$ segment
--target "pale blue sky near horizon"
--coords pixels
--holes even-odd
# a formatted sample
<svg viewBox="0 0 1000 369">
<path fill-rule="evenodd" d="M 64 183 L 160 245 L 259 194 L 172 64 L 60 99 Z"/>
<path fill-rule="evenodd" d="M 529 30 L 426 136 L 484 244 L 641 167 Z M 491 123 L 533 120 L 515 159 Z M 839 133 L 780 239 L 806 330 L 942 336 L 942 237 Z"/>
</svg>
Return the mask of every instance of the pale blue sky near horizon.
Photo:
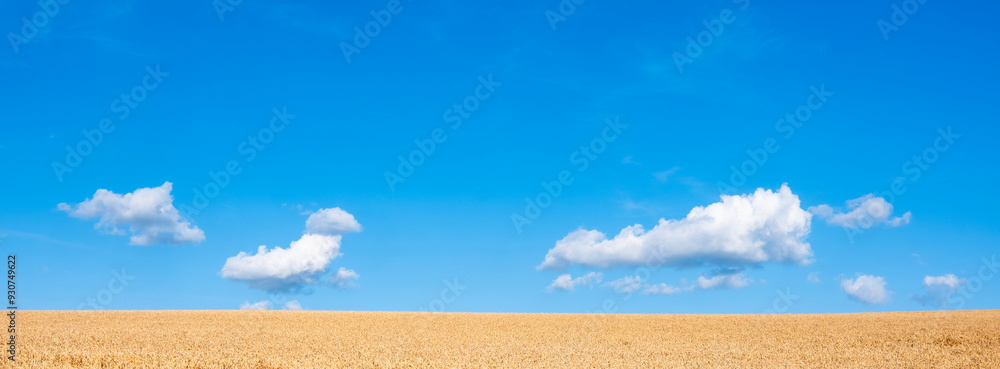
<svg viewBox="0 0 1000 369">
<path fill-rule="evenodd" d="M 307 310 L 617 313 L 823 313 L 1000 308 L 1000 279 L 992 278 L 998 238 L 997 145 L 998 26 L 992 20 L 1000 5 L 980 2 L 927 2 L 903 12 L 904 1 L 780 3 L 728 1 L 621 4 L 610 2 L 530 1 L 465 3 L 452 1 L 274 2 L 179 1 L 165 2 L 5 2 L 0 22 L 8 43 L 0 51 L 0 70 L 5 82 L 0 139 L 0 247 L 17 255 L 18 293 L 22 309 L 231 309 L 267 300 L 275 310 L 293 299 Z M 125 210 L 108 218 L 123 234 L 66 209 L 91 199 L 99 189 L 122 195 L 171 183 L 172 206 L 204 237 L 134 245 L 129 236 L 175 227 L 168 214 L 134 218 Z M 288 245 L 304 236 L 310 214 L 340 207 L 360 224 L 360 231 L 325 232 L 343 239 L 319 270 L 304 271 L 301 260 L 258 258 L 262 264 L 226 264 L 230 257 Z M 870 227 L 851 228 L 849 202 L 870 194 L 891 201 L 893 213 Z M 637 223 L 647 231 L 644 241 L 566 242 L 552 265 L 541 268 L 551 250 L 579 230 L 603 232 L 610 239 Z M 685 220 L 693 210 L 719 202 L 723 192 L 753 203 L 753 215 L 720 204 L 710 220 Z M 642 270 L 644 251 L 681 250 L 687 253 L 660 267 Z M 563 173 L 572 178 L 533 215 L 525 200 L 535 203 Z M 252 284 L 284 267 L 292 268 L 279 291 Z M 232 174 L 215 196 L 202 197 L 228 165 Z M 361 276 L 339 285 L 330 280 L 342 268 Z M 810 256 L 788 256 L 806 243 Z M 642 275 L 630 293 L 622 290 L 635 275 Z M 621 247 L 616 254 L 598 252 L 598 247 Z M 127 285 L 111 282 L 124 271 Z M 567 273 L 571 285 L 557 283 Z"/>
</svg>

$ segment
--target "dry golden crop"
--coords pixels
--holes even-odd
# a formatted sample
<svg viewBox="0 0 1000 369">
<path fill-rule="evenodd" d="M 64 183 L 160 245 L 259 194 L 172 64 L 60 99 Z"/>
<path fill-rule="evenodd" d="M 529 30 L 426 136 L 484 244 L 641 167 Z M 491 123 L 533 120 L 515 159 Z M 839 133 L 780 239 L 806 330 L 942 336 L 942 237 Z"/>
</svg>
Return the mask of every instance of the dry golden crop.
<svg viewBox="0 0 1000 369">
<path fill-rule="evenodd" d="M 845 368 L 868 367 L 895 368 L 1000 368 L 1000 311 L 926 312 L 812 315 L 614 315 L 252 311 L 131 311 L 85 312 L 25 311 L 18 314 L 18 362 L 3 361 L 2 368 L 495 368 L 713 368 Z"/>
</svg>

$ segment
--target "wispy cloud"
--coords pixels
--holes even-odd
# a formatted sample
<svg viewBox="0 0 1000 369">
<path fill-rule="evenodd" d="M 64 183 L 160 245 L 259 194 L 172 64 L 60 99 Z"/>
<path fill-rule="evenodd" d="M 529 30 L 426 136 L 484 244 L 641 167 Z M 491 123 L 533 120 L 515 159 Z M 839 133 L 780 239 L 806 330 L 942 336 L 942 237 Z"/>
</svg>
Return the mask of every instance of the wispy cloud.
<svg viewBox="0 0 1000 369">
<path fill-rule="evenodd" d="M 820 272 L 810 272 L 807 277 L 807 281 L 810 283 L 821 283 L 821 281 L 819 277 Z"/>
<path fill-rule="evenodd" d="M 676 166 L 666 171 L 653 172 L 653 175 L 657 180 L 663 183 L 666 183 L 672 175 L 676 173 L 681 168 Z"/>
<path fill-rule="evenodd" d="M 583 276 L 574 278 L 569 274 L 563 274 L 557 277 L 547 289 L 548 293 L 555 290 L 568 291 L 574 291 L 576 287 L 581 286 L 591 287 L 601 281 L 602 277 L 602 273 L 590 272 Z"/>
</svg>

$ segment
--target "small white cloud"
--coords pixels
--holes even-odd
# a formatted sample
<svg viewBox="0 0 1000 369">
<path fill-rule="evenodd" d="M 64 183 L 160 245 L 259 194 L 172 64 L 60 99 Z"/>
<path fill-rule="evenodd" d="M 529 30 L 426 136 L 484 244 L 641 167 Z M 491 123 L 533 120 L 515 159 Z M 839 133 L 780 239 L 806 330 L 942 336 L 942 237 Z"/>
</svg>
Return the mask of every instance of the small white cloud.
<svg viewBox="0 0 1000 369">
<path fill-rule="evenodd" d="M 340 255 L 341 235 L 328 233 L 338 231 L 349 231 L 360 230 L 360 226 L 351 215 L 338 208 L 321 210 L 313 215 L 320 214 L 313 223 L 313 230 L 324 232 L 320 234 L 306 233 L 299 240 L 291 242 L 288 248 L 276 247 L 268 250 L 266 245 L 260 245 L 256 254 L 241 252 L 237 255 L 227 259 L 221 271 L 221 277 L 246 282 L 249 287 L 270 291 L 289 291 L 308 284 L 313 284 L 317 282 L 315 277 L 326 272 L 331 261 Z M 315 220 L 312 216 L 308 220 Z"/>
<path fill-rule="evenodd" d="M 641 292 L 641 294 L 646 295 L 667 295 L 679 293 L 684 291 L 684 289 L 677 287 L 665 284 L 666 283 L 661 283 L 657 285 L 647 285 Z"/>
<path fill-rule="evenodd" d="M 330 282 L 340 288 L 345 289 L 358 287 L 355 281 L 360 278 L 359 274 L 352 270 L 340 267 L 338 271 L 330 278 Z"/>
<path fill-rule="evenodd" d="M 841 280 L 841 286 L 844 292 L 852 299 L 870 305 L 885 304 L 889 302 L 892 293 L 885 288 L 887 284 L 883 277 L 868 275 L 862 275 L 853 280 L 849 279 Z"/>
<path fill-rule="evenodd" d="M 239 310 L 269 310 L 271 306 L 271 302 L 266 300 L 258 302 L 252 304 L 248 301 L 242 303 Z"/>
<path fill-rule="evenodd" d="M 737 272 L 739 273 L 727 274 L 718 274 L 708 278 L 704 276 L 699 276 L 697 283 L 698 287 L 702 289 L 714 289 L 718 288 L 735 289 L 743 288 L 751 282 L 745 278 L 745 272 Z"/>
<path fill-rule="evenodd" d="M 638 290 L 642 287 L 641 277 L 637 276 L 627 276 L 607 283 L 607 285 L 611 286 L 616 292 L 629 294 Z"/>
<path fill-rule="evenodd" d="M 579 229 L 570 233 L 549 250 L 538 269 L 559 270 L 571 265 L 581 265 L 604 268 L 620 266 L 679 266 L 688 267 L 706 264 L 726 267 L 755 265 L 766 262 L 774 262 L 804 265 L 810 263 L 813 253 L 806 239 L 810 231 L 811 214 L 801 208 L 799 199 L 785 184 L 777 191 L 758 189 L 752 194 L 733 196 L 723 195 L 720 202 L 693 208 L 685 218 L 677 220 L 662 219 L 648 233 L 641 224 L 626 227 L 610 240 L 600 231 Z"/>
<path fill-rule="evenodd" d="M 964 285 L 969 281 L 964 278 L 960 278 L 953 274 L 949 274 L 941 276 L 924 276 L 923 285 L 927 294 L 911 296 L 914 300 L 926 306 L 940 306 L 943 308 L 947 306 L 947 300 L 950 295 L 958 291 Z"/>
<path fill-rule="evenodd" d="M 880 224 L 885 224 L 896 227 L 910 223 L 912 213 L 906 212 L 900 217 L 892 218 L 893 206 L 884 199 L 873 194 L 869 194 L 846 202 L 848 213 L 838 213 L 829 205 L 822 205 L 810 207 L 808 211 L 823 219 L 826 219 L 827 223 L 843 227 L 867 229 Z"/>
<path fill-rule="evenodd" d="M 570 274 L 563 274 L 559 276 L 553 281 L 551 285 L 547 287 L 547 291 L 551 292 L 554 290 L 573 291 L 578 286 L 586 286 L 591 287 L 595 284 L 600 282 L 602 278 L 602 274 L 600 273 L 590 272 L 583 276 L 575 278 L 572 278 Z"/>
<path fill-rule="evenodd" d="M 807 277 L 807 281 L 811 283 L 821 283 L 821 281 L 819 277 L 820 272 L 810 272 Z"/>
<path fill-rule="evenodd" d="M 361 232 L 361 226 L 352 215 L 338 207 L 333 208 L 321 209 L 310 215 L 306 222 L 306 228 L 309 233 L 324 234 L 341 234 L 351 232 Z"/>
<path fill-rule="evenodd" d="M 963 278 L 959 278 L 953 274 L 948 274 L 943 276 L 925 276 L 923 283 L 924 286 L 929 288 L 940 287 L 945 287 L 951 290 L 956 290 L 963 284 L 967 283 L 967 280 Z"/>
<path fill-rule="evenodd" d="M 294 311 L 303 310 L 300 304 L 297 300 L 292 300 L 287 302 L 286 302 L 283 307 L 284 310 L 290 310 Z"/>
<path fill-rule="evenodd" d="M 94 227 L 111 234 L 122 235 L 127 233 L 121 228 L 127 228 L 130 235 L 130 245 L 151 245 L 164 244 L 173 245 L 190 243 L 195 244 L 202 242 L 205 238 L 204 232 L 181 217 L 177 209 L 173 206 L 172 183 L 166 182 L 159 187 L 141 188 L 123 195 L 103 189 L 97 190 L 93 196 L 78 204 L 74 205 L 63 203 L 58 204 L 58 209 L 66 212 L 73 217 L 83 219 L 100 218 Z"/>
</svg>

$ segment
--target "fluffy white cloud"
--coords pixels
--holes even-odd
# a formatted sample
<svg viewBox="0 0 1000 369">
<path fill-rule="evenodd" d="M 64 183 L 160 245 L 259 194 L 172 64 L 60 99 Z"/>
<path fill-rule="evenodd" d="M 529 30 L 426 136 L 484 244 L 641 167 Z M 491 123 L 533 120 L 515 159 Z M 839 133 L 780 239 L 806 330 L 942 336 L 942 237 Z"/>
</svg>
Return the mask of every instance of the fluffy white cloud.
<svg viewBox="0 0 1000 369">
<path fill-rule="evenodd" d="M 354 281 L 360 278 L 359 274 L 352 270 L 340 267 L 338 271 L 330 278 L 330 282 L 340 288 L 352 288 L 357 287 L 357 283 Z"/>
<path fill-rule="evenodd" d="M 886 290 L 886 283 L 883 277 L 867 275 L 862 275 L 853 280 L 849 279 L 841 280 L 841 286 L 843 290 L 851 298 L 857 301 L 871 305 L 884 304 L 890 300 L 891 292 Z"/>
<path fill-rule="evenodd" d="M 316 283 L 316 276 L 325 273 L 331 261 L 341 254 L 339 253 L 342 235 L 306 233 L 299 240 L 291 242 L 288 248 L 276 247 L 268 250 L 266 245 L 259 246 L 256 254 L 241 252 L 237 255 L 227 259 L 221 271 L 222 277 L 245 282 L 251 288 L 273 291 L 288 291 L 304 285 Z M 345 229 L 327 227 L 322 230 L 329 233 L 336 229 Z M 324 209 L 317 212 L 318 215 L 332 209 Z M 353 215 L 346 215 L 353 221 Z M 344 211 L 337 209 L 335 213 Z"/>
<path fill-rule="evenodd" d="M 952 293 L 956 292 L 969 281 L 964 278 L 960 278 L 953 274 L 949 274 L 941 276 L 924 276 L 923 285 L 926 291 L 925 295 L 915 295 L 911 297 L 918 302 L 926 306 L 937 306 L 946 307 L 948 298 Z"/>
<path fill-rule="evenodd" d="M 338 207 L 319 210 L 309 216 L 306 222 L 307 231 L 311 233 L 324 234 L 341 234 L 351 232 L 361 232 L 361 225 L 356 221 L 355 217 Z"/>
<path fill-rule="evenodd" d="M 867 229 L 879 224 L 885 224 L 896 227 L 910 223 L 911 213 L 906 211 L 901 217 L 892 218 L 893 206 L 884 199 L 873 194 L 869 194 L 859 198 L 850 200 L 845 203 L 849 212 L 843 213 L 836 212 L 830 205 L 821 205 L 808 208 L 810 212 L 827 221 L 827 223 L 843 227 Z"/>
<path fill-rule="evenodd" d="M 300 304 L 297 300 L 292 300 L 287 302 L 286 302 L 283 307 L 284 310 L 292 310 L 294 311 L 303 310 Z"/>
<path fill-rule="evenodd" d="M 115 235 L 125 235 L 125 227 L 131 235 L 130 245 L 149 245 L 166 244 L 173 245 L 189 243 L 196 244 L 205 239 L 204 232 L 181 217 L 177 209 L 173 206 L 172 183 L 166 182 L 159 187 L 141 188 L 123 195 L 103 189 L 97 190 L 93 197 L 73 206 L 65 203 L 58 204 L 58 209 L 66 212 L 71 216 L 82 219 L 100 218 L 94 227 Z"/>
<path fill-rule="evenodd" d="M 698 287 L 702 289 L 714 289 L 718 288 L 737 289 L 747 286 L 750 282 L 745 276 L 744 272 L 737 272 L 739 273 L 727 274 L 718 274 L 708 278 L 704 276 L 699 276 L 697 283 Z"/>
<path fill-rule="evenodd" d="M 616 292 L 629 294 L 638 290 L 642 287 L 641 277 L 637 276 L 628 276 L 609 282 L 608 281 L 608 285 L 615 289 Z"/>
<path fill-rule="evenodd" d="M 707 264 L 730 267 L 752 265 L 767 262 L 778 262 L 804 265 L 811 262 L 812 250 L 805 240 L 810 231 L 811 214 L 801 208 L 799 199 L 785 184 L 777 191 L 758 189 L 752 194 L 732 196 L 723 195 L 720 202 L 692 209 L 686 218 L 678 220 L 662 220 L 648 233 L 641 225 L 628 226 L 612 239 L 607 239 L 605 234 L 599 231 L 579 229 L 570 233 L 549 250 L 539 269 L 561 269 L 574 264 L 606 268 L 620 266 L 654 265 L 659 266 L 693 266 Z"/>
<path fill-rule="evenodd" d="M 591 272 L 583 276 L 575 278 L 572 278 L 570 274 L 563 274 L 557 277 L 547 289 L 550 292 L 554 290 L 573 291 L 578 286 L 586 286 L 591 287 L 595 284 L 600 282 L 602 278 L 602 274 L 600 273 Z"/>
<path fill-rule="evenodd" d="M 259 246 L 256 254 L 250 254 L 242 252 L 235 256 L 228 258 L 221 272 L 222 277 L 247 282 L 250 287 L 267 290 L 286 290 L 294 285 L 314 283 L 313 276 L 324 272 L 332 259 L 339 255 L 339 251 L 341 236 L 334 236 L 310 234 L 305 234 L 299 240 L 291 242 L 288 248 L 275 247 L 269 251 L 265 245 Z"/>
<path fill-rule="evenodd" d="M 241 304 L 240 310 L 269 310 L 271 306 L 271 302 L 266 300 L 258 302 L 254 303 L 247 301 Z"/>
<path fill-rule="evenodd" d="M 677 287 L 665 284 L 666 283 L 661 283 L 657 285 L 647 285 L 641 292 L 641 294 L 646 295 L 666 295 L 679 293 L 685 290 L 684 289 Z"/>
</svg>

